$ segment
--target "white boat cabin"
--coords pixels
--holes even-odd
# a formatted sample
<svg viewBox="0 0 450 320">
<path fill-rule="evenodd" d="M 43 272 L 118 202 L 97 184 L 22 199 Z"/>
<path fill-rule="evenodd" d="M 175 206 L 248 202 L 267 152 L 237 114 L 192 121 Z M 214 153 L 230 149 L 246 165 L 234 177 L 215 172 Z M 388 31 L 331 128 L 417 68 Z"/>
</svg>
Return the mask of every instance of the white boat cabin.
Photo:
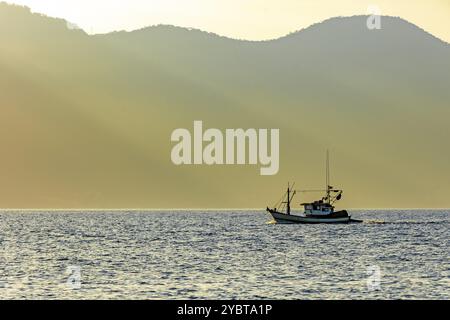
<svg viewBox="0 0 450 320">
<path fill-rule="evenodd" d="M 319 200 L 311 203 L 302 203 L 301 205 L 305 206 L 304 207 L 304 211 L 305 215 L 328 215 L 333 213 L 334 211 L 334 207 L 330 204 L 327 202 L 322 201 L 324 200 Z"/>
</svg>

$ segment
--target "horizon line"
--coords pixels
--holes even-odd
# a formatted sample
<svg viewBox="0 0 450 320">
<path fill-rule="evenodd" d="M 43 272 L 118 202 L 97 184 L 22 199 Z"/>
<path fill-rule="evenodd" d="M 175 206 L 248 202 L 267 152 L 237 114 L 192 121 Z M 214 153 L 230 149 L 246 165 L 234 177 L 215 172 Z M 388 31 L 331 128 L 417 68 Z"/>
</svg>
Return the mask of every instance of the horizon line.
<svg viewBox="0 0 450 320">
<path fill-rule="evenodd" d="M 0 212 L 11 211 L 33 211 L 37 212 L 46 211 L 57 211 L 61 212 L 68 211 L 263 211 L 267 211 L 263 208 L 0 208 Z M 446 208 L 446 207 L 433 208 L 427 207 L 417 207 L 413 208 L 401 207 L 396 208 L 382 207 L 376 208 L 347 208 L 346 210 L 412 210 L 450 210 L 450 207 Z M 301 211 L 301 209 L 294 209 L 291 211 Z"/>
</svg>

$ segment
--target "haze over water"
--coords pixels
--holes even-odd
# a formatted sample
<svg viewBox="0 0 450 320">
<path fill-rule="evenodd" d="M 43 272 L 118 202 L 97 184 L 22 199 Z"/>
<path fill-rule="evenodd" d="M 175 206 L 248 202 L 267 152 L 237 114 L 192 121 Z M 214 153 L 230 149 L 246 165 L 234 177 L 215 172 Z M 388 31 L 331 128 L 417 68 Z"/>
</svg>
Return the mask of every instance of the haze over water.
<svg viewBox="0 0 450 320">
<path fill-rule="evenodd" d="M 261 211 L 230 211 L 98 212 L 0 212 L 0 298 L 5 299 L 31 298 L 44 299 L 88 299 L 92 298 L 115 299 L 187 299 L 204 298 L 237 299 L 253 298 L 296 299 L 346 299 L 353 298 L 376 299 L 384 298 L 395 299 L 449 299 L 450 293 L 449 210 L 413 210 L 369 211 L 351 211 L 352 216 L 368 221 L 362 224 L 344 225 L 279 225 L 267 223 L 271 218 Z M 81 288 L 75 289 L 67 283 L 69 266 L 79 267 L 81 271 Z M 381 272 L 379 286 L 374 289 L 370 271 L 375 267 Z"/>
</svg>

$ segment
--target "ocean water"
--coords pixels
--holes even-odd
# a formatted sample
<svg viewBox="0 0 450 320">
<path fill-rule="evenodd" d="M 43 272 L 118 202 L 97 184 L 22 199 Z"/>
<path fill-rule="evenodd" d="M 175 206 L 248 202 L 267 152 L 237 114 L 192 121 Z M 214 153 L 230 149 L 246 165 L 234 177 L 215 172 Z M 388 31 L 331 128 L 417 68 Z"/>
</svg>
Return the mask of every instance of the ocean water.
<svg viewBox="0 0 450 320">
<path fill-rule="evenodd" d="M 361 224 L 339 225 L 280 225 L 269 223 L 270 217 L 262 211 L 163 211 L 141 212 L 137 211 L 49 212 L 0 212 L 0 299 L 196 299 L 200 298 L 231 299 L 450 299 L 450 210 L 363 210 L 350 212 L 354 218 L 366 220 Z"/>
</svg>

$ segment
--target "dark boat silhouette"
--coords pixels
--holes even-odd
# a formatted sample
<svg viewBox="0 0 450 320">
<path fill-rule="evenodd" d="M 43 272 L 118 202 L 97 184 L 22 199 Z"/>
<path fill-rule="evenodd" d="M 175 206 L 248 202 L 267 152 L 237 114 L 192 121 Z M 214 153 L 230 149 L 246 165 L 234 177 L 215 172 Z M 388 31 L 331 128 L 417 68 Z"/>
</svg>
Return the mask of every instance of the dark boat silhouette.
<svg viewBox="0 0 450 320">
<path fill-rule="evenodd" d="M 285 201 L 282 201 L 278 204 L 283 205 L 281 209 L 267 207 L 266 211 L 270 213 L 274 220 L 278 223 L 292 223 L 311 224 L 326 223 L 330 224 L 347 223 L 357 223 L 363 221 L 352 219 L 346 210 L 335 211 L 334 204 L 342 198 L 343 190 L 333 188 L 329 182 L 329 155 L 327 150 L 326 165 L 326 190 L 297 190 L 293 189 L 288 185 L 287 191 L 285 195 Z M 325 196 L 319 200 L 301 204 L 304 208 L 303 214 L 299 214 L 291 212 L 291 206 L 292 200 L 297 192 L 325 192 Z"/>
</svg>

